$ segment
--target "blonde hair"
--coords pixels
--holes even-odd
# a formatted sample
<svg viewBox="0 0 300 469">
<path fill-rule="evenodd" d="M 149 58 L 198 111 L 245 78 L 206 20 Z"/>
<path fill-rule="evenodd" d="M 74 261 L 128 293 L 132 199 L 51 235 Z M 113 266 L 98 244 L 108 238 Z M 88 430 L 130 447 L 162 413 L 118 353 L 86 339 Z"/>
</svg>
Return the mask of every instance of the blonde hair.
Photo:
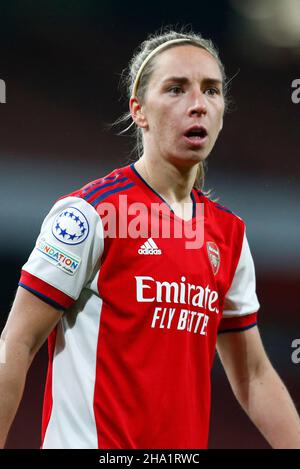
<svg viewBox="0 0 300 469">
<path fill-rule="evenodd" d="M 180 32 L 168 28 L 164 31 L 152 34 L 144 41 L 140 45 L 134 54 L 127 69 L 122 73 L 121 82 L 126 89 L 127 100 L 134 96 L 138 97 L 141 103 L 143 102 L 149 81 L 155 67 L 153 58 L 163 51 L 177 46 L 189 44 L 206 50 L 214 57 L 218 64 L 222 75 L 223 90 L 223 94 L 225 102 L 225 110 L 227 106 L 226 94 L 227 90 L 227 84 L 224 66 L 219 57 L 218 51 L 211 40 L 202 38 L 201 34 L 197 34 L 192 31 L 185 32 L 182 28 Z M 133 152 L 141 158 L 143 151 L 143 137 L 142 130 L 132 121 L 127 127 L 118 133 L 122 135 L 133 127 L 136 143 Z M 204 186 L 205 176 L 205 170 L 204 161 L 198 164 L 197 174 L 194 185 L 195 188 L 202 190 Z M 116 125 L 128 123 L 131 119 L 131 113 L 127 112 L 118 119 L 115 123 Z"/>
</svg>

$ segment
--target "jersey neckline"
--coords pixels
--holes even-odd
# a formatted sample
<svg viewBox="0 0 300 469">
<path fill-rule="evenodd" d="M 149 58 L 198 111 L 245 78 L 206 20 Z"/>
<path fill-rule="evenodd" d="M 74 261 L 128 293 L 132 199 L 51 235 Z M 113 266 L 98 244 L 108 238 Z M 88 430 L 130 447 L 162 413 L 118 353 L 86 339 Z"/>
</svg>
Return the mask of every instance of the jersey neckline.
<svg viewBox="0 0 300 469">
<path fill-rule="evenodd" d="M 152 199 L 153 197 L 157 198 L 167 206 L 171 213 L 174 218 L 183 223 L 190 223 L 195 221 L 196 217 L 196 207 L 197 201 L 199 197 L 195 188 L 192 189 L 191 193 L 190 193 L 193 205 L 192 216 L 189 220 L 185 220 L 182 218 L 176 215 L 174 211 L 168 202 L 154 189 L 151 186 L 140 174 L 137 170 L 134 165 L 136 163 L 132 163 L 122 169 L 126 171 L 128 177 L 132 178 Z"/>
</svg>

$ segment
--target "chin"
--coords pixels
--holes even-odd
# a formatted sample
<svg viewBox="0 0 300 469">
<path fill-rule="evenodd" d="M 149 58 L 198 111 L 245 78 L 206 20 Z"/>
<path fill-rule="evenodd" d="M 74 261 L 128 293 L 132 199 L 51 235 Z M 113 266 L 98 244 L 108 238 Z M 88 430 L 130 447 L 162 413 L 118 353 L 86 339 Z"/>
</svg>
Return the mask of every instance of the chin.
<svg viewBox="0 0 300 469">
<path fill-rule="evenodd" d="M 179 168 L 190 168 L 198 164 L 206 159 L 208 155 L 206 153 L 202 152 L 191 151 L 187 153 L 189 154 L 183 155 L 174 155 L 170 158 L 170 162 L 175 166 Z"/>
</svg>

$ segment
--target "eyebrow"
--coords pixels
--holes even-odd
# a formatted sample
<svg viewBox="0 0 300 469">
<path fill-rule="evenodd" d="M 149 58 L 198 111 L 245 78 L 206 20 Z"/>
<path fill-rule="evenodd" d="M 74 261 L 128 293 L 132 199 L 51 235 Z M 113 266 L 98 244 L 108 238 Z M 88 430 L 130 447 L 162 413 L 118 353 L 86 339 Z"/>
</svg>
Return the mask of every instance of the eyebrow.
<svg viewBox="0 0 300 469">
<path fill-rule="evenodd" d="M 175 82 L 183 84 L 185 84 L 189 82 L 189 80 L 187 77 L 181 76 L 172 76 L 167 78 L 162 82 L 163 84 L 171 82 Z M 223 81 L 218 78 L 206 77 L 201 81 L 203 81 L 208 84 L 218 84 L 222 85 L 223 83 Z"/>
</svg>

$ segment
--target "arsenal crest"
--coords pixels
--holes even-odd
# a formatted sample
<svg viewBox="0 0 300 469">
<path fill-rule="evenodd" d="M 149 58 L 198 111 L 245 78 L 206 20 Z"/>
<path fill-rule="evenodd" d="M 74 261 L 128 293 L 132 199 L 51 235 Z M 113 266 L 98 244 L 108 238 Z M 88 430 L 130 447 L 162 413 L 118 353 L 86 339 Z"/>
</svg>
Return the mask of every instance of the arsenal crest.
<svg viewBox="0 0 300 469">
<path fill-rule="evenodd" d="M 207 249 L 208 257 L 211 264 L 214 275 L 216 275 L 218 272 L 220 265 L 220 252 L 218 246 L 213 242 L 208 242 L 206 243 Z"/>
</svg>

